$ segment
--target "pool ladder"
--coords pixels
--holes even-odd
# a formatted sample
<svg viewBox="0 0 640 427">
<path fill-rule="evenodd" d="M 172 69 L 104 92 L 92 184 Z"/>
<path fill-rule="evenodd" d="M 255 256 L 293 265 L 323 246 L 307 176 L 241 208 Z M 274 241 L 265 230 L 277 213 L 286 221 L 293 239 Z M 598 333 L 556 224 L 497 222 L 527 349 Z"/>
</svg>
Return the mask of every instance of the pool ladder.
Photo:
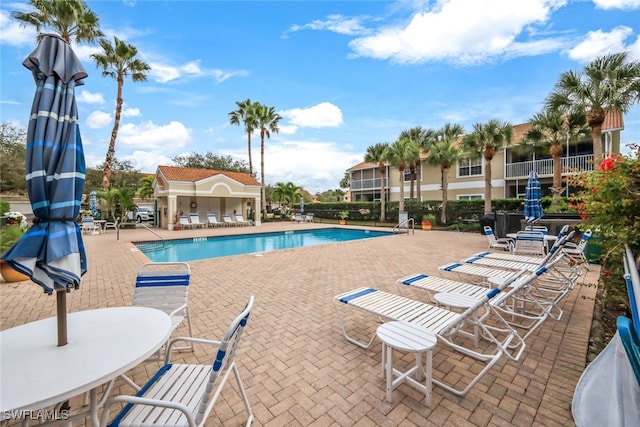
<svg viewBox="0 0 640 427">
<path fill-rule="evenodd" d="M 159 234 L 154 231 L 146 225 L 144 224 L 139 224 L 143 227 L 152 233 L 160 239 L 162 243 L 162 248 L 164 248 L 166 243 L 166 240 Z"/>
<path fill-rule="evenodd" d="M 395 226 L 393 228 L 393 233 L 395 234 L 396 232 L 400 233 L 405 231 L 405 229 L 408 236 L 410 230 L 412 235 L 413 234 L 415 233 L 415 222 L 413 218 L 408 218 L 408 219 L 404 221 L 399 223 Z"/>
</svg>

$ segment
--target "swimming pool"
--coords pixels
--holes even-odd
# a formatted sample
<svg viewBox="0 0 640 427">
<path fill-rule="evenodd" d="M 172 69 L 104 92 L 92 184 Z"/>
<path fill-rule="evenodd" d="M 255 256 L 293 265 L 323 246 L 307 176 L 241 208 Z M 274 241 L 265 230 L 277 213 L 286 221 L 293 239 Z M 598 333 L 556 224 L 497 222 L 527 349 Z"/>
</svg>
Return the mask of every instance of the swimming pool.
<svg viewBox="0 0 640 427">
<path fill-rule="evenodd" d="M 165 262 L 190 261 L 236 255 L 268 252 L 277 250 L 371 238 L 394 235 L 392 232 L 349 229 L 345 228 L 329 228 L 323 229 L 263 233 L 228 236 L 208 236 L 174 240 L 145 242 L 134 242 L 138 249 L 142 252 L 153 262 Z"/>
</svg>

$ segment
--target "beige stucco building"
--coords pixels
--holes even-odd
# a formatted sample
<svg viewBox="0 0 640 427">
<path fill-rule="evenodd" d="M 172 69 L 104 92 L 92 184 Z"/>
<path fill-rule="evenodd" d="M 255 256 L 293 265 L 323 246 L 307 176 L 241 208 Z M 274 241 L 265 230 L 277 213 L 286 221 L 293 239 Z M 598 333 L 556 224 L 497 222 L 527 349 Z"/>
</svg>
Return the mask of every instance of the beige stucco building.
<svg viewBox="0 0 640 427">
<path fill-rule="evenodd" d="M 491 163 L 491 198 L 507 198 L 524 197 L 528 175 L 533 170 L 537 171 L 544 195 L 551 195 L 550 189 L 553 178 L 553 162 L 549 153 L 538 150 L 526 156 L 518 154 L 514 147 L 521 142 L 530 125 L 527 123 L 514 126 L 514 139 L 513 144 L 496 152 Z M 466 159 L 451 166 L 448 170 L 448 200 L 484 199 L 485 179 L 484 175 L 485 167 L 483 157 Z M 351 201 L 379 201 L 381 197 L 381 183 L 379 170 L 377 164 L 364 162 L 353 166 L 347 170 L 351 177 L 351 186 L 350 191 Z M 563 172 L 593 170 L 593 146 L 590 134 L 584 136 L 578 141 L 567 142 L 562 158 Z M 421 200 L 441 200 L 442 194 L 440 167 L 426 164 L 426 154 L 422 152 L 418 186 Z M 621 114 L 608 114 L 602 129 L 603 154 L 620 153 L 620 132 L 624 129 Z M 386 200 L 398 201 L 400 197 L 400 173 L 398 169 L 387 164 L 385 184 Z M 410 198 L 410 170 L 405 168 L 403 180 L 405 201 Z M 565 187 L 563 195 L 568 195 L 572 189 Z"/>
<path fill-rule="evenodd" d="M 251 176 L 244 173 L 206 169 L 198 169 L 169 166 L 158 166 L 153 182 L 154 190 L 154 196 L 157 202 L 158 226 L 172 230 L 177 222 L 180 215 L 198 214 L 201 222 L 207 223 L 207 213 L 215 213 L 219 219 L 225 214 L 232 215 L 236 213 L 242 214 L 245 219 L 254 219 L 256 224 L 260 226 L 260 215 L 252 215 L 258 206 L 259 211 L 261 196 L 261 184 Z"/>
</svg>

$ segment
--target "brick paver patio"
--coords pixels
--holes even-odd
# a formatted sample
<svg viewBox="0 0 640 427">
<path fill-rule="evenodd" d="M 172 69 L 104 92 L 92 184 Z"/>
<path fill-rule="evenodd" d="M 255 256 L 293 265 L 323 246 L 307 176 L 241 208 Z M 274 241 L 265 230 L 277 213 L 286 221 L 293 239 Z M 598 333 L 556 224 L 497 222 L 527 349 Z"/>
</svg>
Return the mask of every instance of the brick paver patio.
<svg viewBox="0 0 640 427">
<path fill-rule="evenodd" d="M 437 274 L 437 266 L 486 249 L 486 238 L 479 234 L 416 230 L 415 234 L 395 236 L 191 262 L 192 278 L 189 299 L 195 336 L 219 340 L 230 321 L 243 307 L 249 295 L 255 295 L 254 309 L 236 359 L 255 415 L 254 426 L 376 426 L 445 425 L 494 426 L 498 425 L 541 426 L 572 425 L 571 402 L 576 382 L 584 369 L 596 287 L 581 284 L 596 284 L 599 268 L 595 265 L 563 302 L 564 315 L 560 321 L 548 320 L 528 341 L 524 355 L 518 362 L 501 360 L 463 399 L 434 386 L 432 407 L 427 409 L 420 393 L 404 385 L 395 390 L 393 403 L 386 402 L 380 363 L 382 349 L 377 341 L 367 350 L 349 344 L 339 331 L 332 303 L 333 296 L 360 286 L 369 286 L 395 293 L 394 280 L 415 272 Z M 131 305 L 135 273 L 146 258 L 129 242 L 157 238 L 150 231 L 141 228 L 134 230 L 121 230 L 119 241 L 114 231 L 85 237 L 88 259 L 88 273 L 83 277 L 81 289 L 68 294 L 68 312 L 104 307 Z M 33 282 L 0 283 L 0 320 L 2 329 L 55 315 L 55 297 L 45 296 Z M 247 417 L 235 383 L 230 381 L 206 425 L 243 425 Z M 194 236 L 301 229 L 327 226 L 320 224 L 267 223 L 260 227 L 177 231 L 153 230 L 168 239 Z M 194 353 L 179 353 L 175 361 L 211 363 L 213 354 L 197 347 Z M 446 375 L 456 361 L 440 355 L 437 346 L 434 355 L 434 376 Z M 130 376 L 138 383 L 144 383 L 159 365 L 152 361 L 133 370 Z M 118 383 L 120 393 L 131 393 L 133 389 Z M 75 409 L 82 403 L 79 398 L 70 402 Z"/>
</svg>

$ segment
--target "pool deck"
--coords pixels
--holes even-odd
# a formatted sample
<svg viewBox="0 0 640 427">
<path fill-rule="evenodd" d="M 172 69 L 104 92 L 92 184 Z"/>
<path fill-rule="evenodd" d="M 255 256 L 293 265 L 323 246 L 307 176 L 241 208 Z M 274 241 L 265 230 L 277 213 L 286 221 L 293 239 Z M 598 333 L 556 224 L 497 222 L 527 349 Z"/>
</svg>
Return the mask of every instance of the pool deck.
<svg viewBox="0 0 640 427">
<path fill-rule="evenodd" d="M 340 332 L 332 302 L 336 295 L 364 285 L 395 293 L 395 279 L 413 273 L 438 274 L 437 267 L 487 249 L 486 238 L 480 234 L 416 230 L 414 234 L 378 238 L 190 262 L 192 273 L 189 301 L 195 336 L 220 340 L 229 322 L 240 312 L 250 294 L 255 296 L 255 305 L 236 358 L 254 413 L 256 426 L 400 426 L 450 425 L 461 426 L 572 426 L 571 402 L 576 383 L 584 369 L 595 295 L 595 284 L 599 275 L 599 266 L 593 266 L 562 302 L 564 314 L 560 321 L 548 320 L 527 342 L 527 347 L 520 361 L 500 360 L 463 399 L 435 386 L 431 408 L 425 407 L 423 398 L 418 391 L 403 385 L 394 391 L 394 403 L 387 403 L 381 369 L 381 347 L 378 341 L 366 350 L 347 342 Z M 84 237 L 89 264 L 81 288 L 67 295 L 68 312 L 106 307 L 131 305 L 136 271 L 148 259 L 129 242 L 158 239 L 150 231 L 138 228 L 134 230 L 121 230 L 118 242 L 115 231 Z M 0 282 L 0 330 L 55 315 L 55 298 L 46 295 L 31 282 L 5 283 Z M 329 226 L 325 224 L 267 223 L 259 227 L 244 227 L 172 231 L 153 229 L 157 233 L 167 238 L 305 229 Z M 244 425 L 246 415 L 234 381 L 230 380 L 206 425 Z M 189 363 L 212 363 L 213 354 L 197 347 L 195 352 L 178 353 L 173 360 Z M 130 377 L 143 384 L 158 367 L 158 362 L 150 361 L 131 371 Z M 437 346 L 434 355 L 434 376 L 446 375 L 455 361 L 440 354 Z M 131 387 L 117 383 L 120 392 L 130 394 Z M 72 410 L 80 405 L 81 399 L 71 400 Z M 408 355 L 401 359 L 409 364 L 412 358 Z M 369 322 L 371 333 L 376 325 Z M 406 295 L 418 299 L 420 294 Z"/>
</svg>

